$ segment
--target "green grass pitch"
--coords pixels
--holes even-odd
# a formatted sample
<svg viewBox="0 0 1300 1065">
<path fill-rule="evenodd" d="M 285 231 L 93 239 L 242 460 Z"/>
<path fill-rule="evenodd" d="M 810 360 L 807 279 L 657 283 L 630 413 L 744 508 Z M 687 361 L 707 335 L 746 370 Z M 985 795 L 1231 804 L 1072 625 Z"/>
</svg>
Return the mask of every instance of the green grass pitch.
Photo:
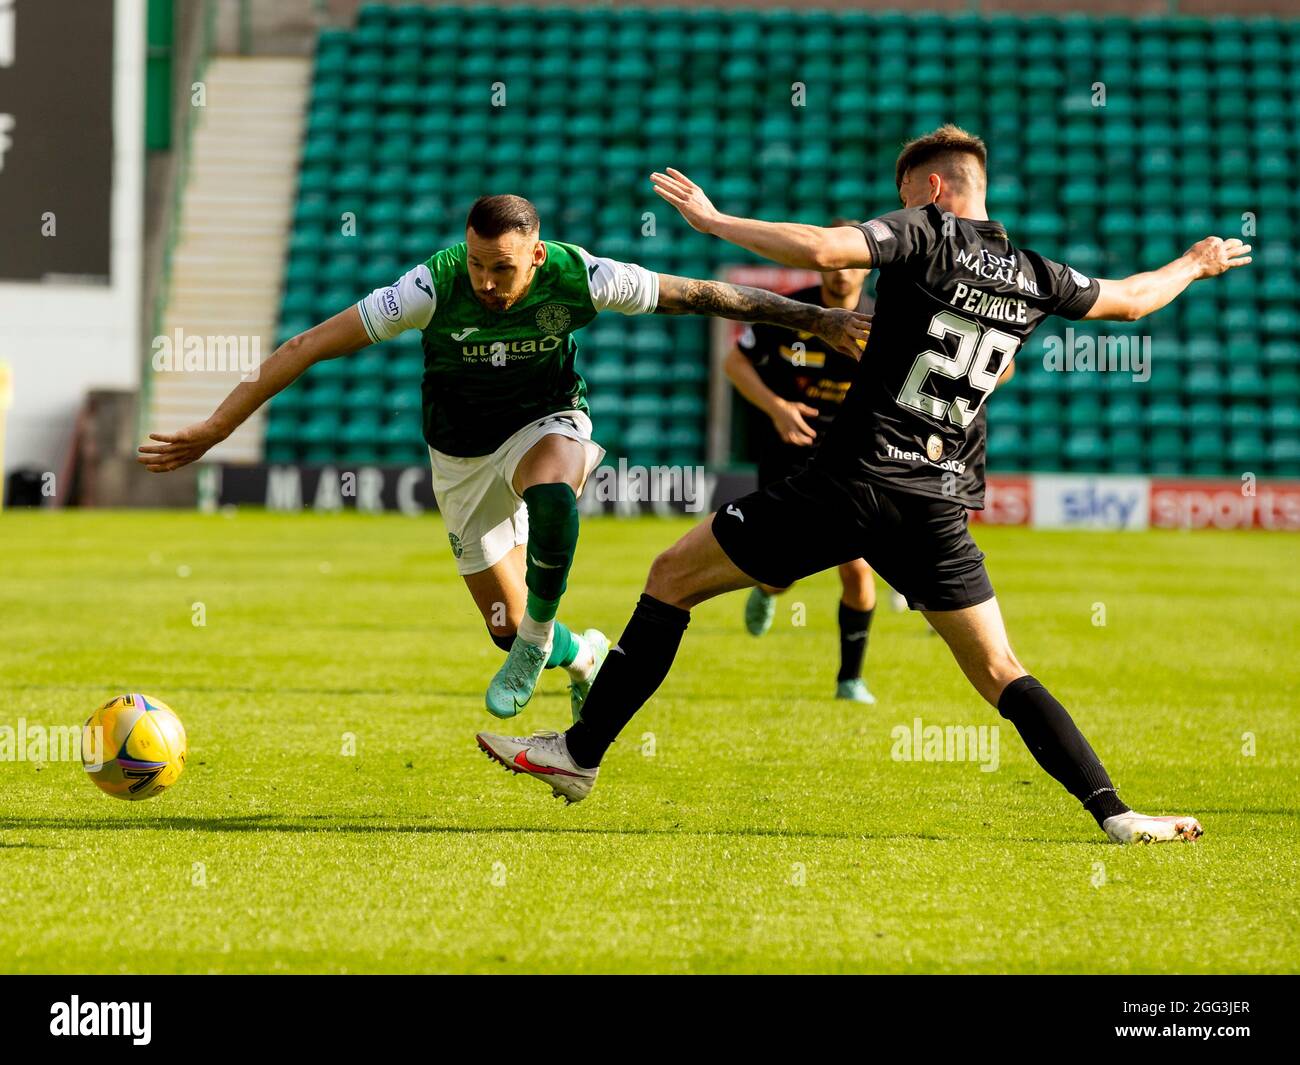
<svg viewBox="0 0 1300 1065">
<path fill-rule="evenodd" d="M 919 617 L 878 610 L 867 669 L 878 707 L 834 703 L 836 580 L 824 573 L 783 598 L 772 633 L 757 641 L 741 629 L 742 594 L 697 609 L 674 673 L 609 756 L 592 800 L 567 808 L 535 781 L 505 775 L 474 747 L 473 732 L 491 725 L 481 694 L 500 659 L 459 580 L 438 518 L 11 511 L 0 517 L 1 725 L 79 723 L 109 695 L 139 690 L 167 701 L 188 725 L 191 761 L 176 789 L 138 805 L 104 797 L 73 763 L 0 762 L 0 970 L 23 972 L 474 971 L 1295 972 L 1300 954 L 1300 655 L 1300 539 L 1264 533 L 1063 534 L 977 529 L 1020 658 L 1067 704 L 1136 809 L 1199 815 L 1207 833 L 1197 845 L 1113 848 L 1058 785 L 1039 771 L 1009 725 L 1000 731 L 1000 766 L 891 758 L 895 725 L 997 725 Z M 619 635 L 652 557 L 688 527 L 686 520 L 586 520 L 562 619 Z M 562 677 L 551 671 L 513 731 L 565 725 L 569 704 Z"/>
</svg>

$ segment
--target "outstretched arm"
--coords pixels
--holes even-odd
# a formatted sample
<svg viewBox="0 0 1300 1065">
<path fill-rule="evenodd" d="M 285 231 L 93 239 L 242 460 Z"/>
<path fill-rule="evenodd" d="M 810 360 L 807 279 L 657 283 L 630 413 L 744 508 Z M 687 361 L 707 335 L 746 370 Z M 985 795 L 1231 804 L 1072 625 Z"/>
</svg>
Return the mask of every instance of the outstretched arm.
<svg viewBox="0 0 1300 1065">
<path fill-rule="evenodd" d="M 699 314 L 747 322 L 763 322 L 803 331 L 822 337 L 837 349 L 856 359 L 861 355 L 860 341 L 864 342 L 869 332 L 870 318 L 856 312 L 837 308 L 827 309 L 787 298 L 762 289 L 664 274 L 658 274 L 658 301 L 654 312 L 660 314 Z"/>
<path fill-rule="evenodd" d="M 1099 280 L 1100 291 L 1096 301 L 1085 317 L 1091 319 L 1133 321 L 1159 310 L 1178 296 L 1194 281 L 1223 274 L 1230 269 L 1251 263 L 1251 246 L 1235 238 L 1224 240 L 1211 236 L 1196 243 L 1183 255 L 1157 270 L 1135 274 L 1121 280 Z"/>
<path fill-rule="evenodd" d="M 196 461 L 212 447 L 224 440 L 255 411 L 272 397 L 290 384 L 316 362 L 349 354 L 369 345 L 371 341 L 363 326 L 358 308 L 354 305 L 324 322 L 286 341 L 259 368 L 256 374 L 241 381 L 208 419 L 170 434 L 152 433 L 149 439 L 157 443 L 141 445 L 137 459 L 151 472 L 168 472 Z"/>
<path fill-rule="evenodd" d="M 788 266 L 813 269 L 821 271 L 872 266 L 870 251 L 862 232 L 855 227 L 823 227 L 799 223 L 772 223 L 726 215 L 716 210 L 701 188 L 679 171 L 669 167 L 667 173 L 655 173 L 650 176 L 656 193 L 679 210 L 688 223 L 698 231 L 710 234 L 752 251 L 763 257 Z"/>
</svg>

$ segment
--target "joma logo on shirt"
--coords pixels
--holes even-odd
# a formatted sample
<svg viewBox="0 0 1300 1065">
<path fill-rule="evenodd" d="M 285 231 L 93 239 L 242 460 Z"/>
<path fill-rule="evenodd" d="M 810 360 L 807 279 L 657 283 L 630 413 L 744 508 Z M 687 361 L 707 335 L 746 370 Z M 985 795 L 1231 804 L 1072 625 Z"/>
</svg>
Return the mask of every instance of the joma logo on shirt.
<svg viewBox="0 0 1300 1065">
<path fill-rule="evenodd" d="M 562 344 L 562 338 L 557 336 L 548 336 L 540 339 L 501 341 L 462 346 L 462 356 L 465 361 L 490 361 L 495 357 L 499 360 L 503 355 L 507 358 L 523 355 L 552 352 Z"/>
</svg>

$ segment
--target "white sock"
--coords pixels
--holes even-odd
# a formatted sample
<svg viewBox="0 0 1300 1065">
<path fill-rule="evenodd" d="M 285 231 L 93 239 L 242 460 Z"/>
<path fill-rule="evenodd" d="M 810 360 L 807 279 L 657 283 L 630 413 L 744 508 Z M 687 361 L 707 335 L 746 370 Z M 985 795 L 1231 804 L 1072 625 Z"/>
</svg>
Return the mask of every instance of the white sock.
<svg viewBox="0 0 1300 1065">
<path fill-rule="evenodd" d="M 586 681 L 595 665 L 595 656 L 587 642 L 575 632 L 572 637 L 578 646 L 578 651 L 573 661 L 565 667 L 572 680 L 579 682 Z"/>
<path fill-rule="evenodd" d="M 540 648 L 549 653 L 553 643 L 554 619 L 543 622 L 534 620 L 526 612 L 517 629 L 517 635 L 526 642 Z"/>
</svg>

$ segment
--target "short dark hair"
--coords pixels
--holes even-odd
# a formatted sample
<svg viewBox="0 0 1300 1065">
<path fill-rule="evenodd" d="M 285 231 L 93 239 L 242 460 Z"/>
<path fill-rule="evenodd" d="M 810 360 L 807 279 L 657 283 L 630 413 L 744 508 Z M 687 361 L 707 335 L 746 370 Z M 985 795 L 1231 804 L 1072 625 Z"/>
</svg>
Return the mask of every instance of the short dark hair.
<svg viewBox="0 0 1300 1065">
<path fill-rule="evenodd" d="M 468 216 L 466 225 L 480 236 L 490 238 L 499 237 L 509 232 L 535 233 L 539 231 L 540 221 L 536 208 L 528 199 L 511 194 L 481 196 L 473 203 Z"/>
<path fill-rule="evenodd" d="M 905 174 L 915 167 L 936 163 L 958 175 L 957 180 L 961 184 L 961 171 L 966 169 L 965 164 L 971 157 L 977 162 L 980 175 L 987 177 L 987 148 L 982 139 L 953 124 L 945 124 L 932 132 L 905 143 L 896 161 L 896 184 L 900 189 Z"/>
</svg>

